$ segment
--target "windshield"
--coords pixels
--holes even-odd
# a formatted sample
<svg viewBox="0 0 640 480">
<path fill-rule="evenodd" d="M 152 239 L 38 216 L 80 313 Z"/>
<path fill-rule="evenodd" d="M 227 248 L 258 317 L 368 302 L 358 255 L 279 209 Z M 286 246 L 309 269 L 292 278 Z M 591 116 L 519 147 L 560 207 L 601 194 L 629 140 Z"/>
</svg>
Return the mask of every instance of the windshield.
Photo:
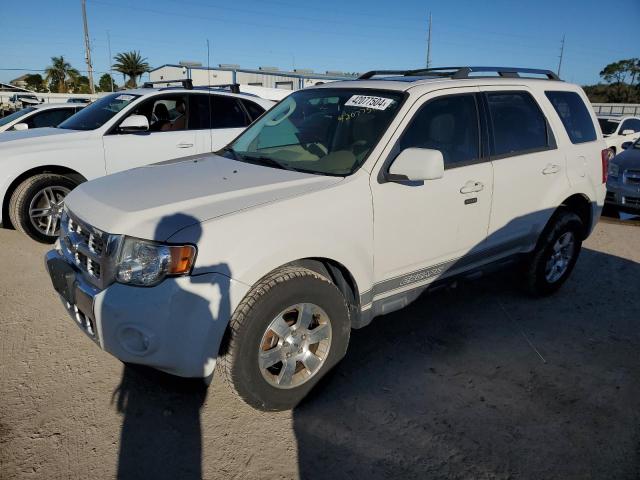
<svg viewBox="0 0 640 480">
<path fill-rule="evenodd" d="M 115 93 L 101 98 L 92 104 L 86 107 L 59 125 L 58 128 L 77 130 L 93 130 L 101 127 L 108 121 L 133 101 L 139 97 L 139 95 L 126 94 L 122 93 Z"/>
<path fill-rule="evenodd" d="M 614 133 L 619 125 L 619 123 L 621 122 L 612 120 L 600 118 L 599 117 L 598 121 L 600 125 L 603 135 L 610 135 Z"/>
<path fill-rule="evenodd" d="M 28 107 L 17 111 L 0 119 L 0 127 L 4 126 L 21 117 L 35 110 L 35 108 L 33 107 Z"/>
<path fill-rule="evenodd" d="M 294 92 L 271 110 L 267 112 L 221 154 L 225 156 L 267 166 L 327 175 L 350 175 L 363 163 L 397 113 L 403 98 L 402 92 L 355 89 L 338 89 L 322 88 Z"/>
</svg>

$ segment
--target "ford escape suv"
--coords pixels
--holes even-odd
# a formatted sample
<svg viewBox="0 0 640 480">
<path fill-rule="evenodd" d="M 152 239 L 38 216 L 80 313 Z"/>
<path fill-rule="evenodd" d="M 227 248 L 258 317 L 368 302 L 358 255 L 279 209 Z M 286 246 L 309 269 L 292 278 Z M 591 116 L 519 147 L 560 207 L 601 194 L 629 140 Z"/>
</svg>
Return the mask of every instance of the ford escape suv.
<svg viewBox="0 0 640 480">
<path fill-rule="evenodd" d="M 97 345 L 123 361 L 151 366 L 179 376 L 212 378 L 215 366 L 237 395 L 257 409 L 274 410 L 292 408 L 346 353 L 351 329 L 366 326 L 373 318 L 403 308 L 428 287 L 514 260 L 522 262 L 523 282 L 533 294 L 545 295 L 556 291 L 570 275 L 585 240 L 600 215 L 605 195 L 608 150 L 583 90 L 547 71 L 510 68 L 464 67 L 366 73 L 357 81 L 336 82 L 293 92 L 219 152 L 163 162 L 86 182 L 69 194 L 62 218 L 60 238 L 45 260 L 52 282 L 69 314 Z"/>
</svg>

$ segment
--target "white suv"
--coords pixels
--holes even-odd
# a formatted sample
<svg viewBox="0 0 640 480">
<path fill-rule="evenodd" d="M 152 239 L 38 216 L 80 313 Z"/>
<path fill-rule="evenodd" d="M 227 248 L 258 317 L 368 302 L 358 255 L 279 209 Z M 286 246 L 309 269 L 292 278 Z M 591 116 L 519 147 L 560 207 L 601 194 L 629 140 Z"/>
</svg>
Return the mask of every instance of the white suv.
<svg viewBox="0 0 640 480">
<path fill-rule="evenodd" d="M 6 132 L 0 135 L 0 223 L 14 227 L 36 240 L 51 243 L 57 238 L 60 214 L 64 198 L 73 188 L 84 181 L 150 163 L 218 150 L 236 137 L 247 126 L 275 103 L 252 95 L 236 93 L 222 89 L 194 88 L 188 80 L 180 87 L 153 88 L 151 84 L 144 88 L 119 92 L 104 96 L 54 128 Z M 230 88 L 237 92 L 237 84 Z"/>
<path fill-rule="evenodd" d="M 351 329 L 365 326 L 375 317 L 404 307 L 431 285 L 471 276 L 511 261 L 521 262 L 525 285 L 536 294 L 552 293 L 570 276 L 583 242 L 599 218 L 605 195 L 607 150 L 584 92 L 543 70 L 465 68 L 365 74 L 361 80 L 333 83 L 292 93 L 216 155 L 202 155 L 140 168 L 85 183 L 68 196 L 59 242 L 45 259 L 54 286 L 72 317 L 96 344 L 123 361 L 148 365 L 180 376 L 210 377 L 215 365 L 240 397 L 256 408 L 274 410 L 293 407 L 346 353 Z M 484 71 L 497 72 L 499 77 L 476 76 Z M 522 78 L 522 74 L 545 75 L 545 79 Z"/>
</svg>

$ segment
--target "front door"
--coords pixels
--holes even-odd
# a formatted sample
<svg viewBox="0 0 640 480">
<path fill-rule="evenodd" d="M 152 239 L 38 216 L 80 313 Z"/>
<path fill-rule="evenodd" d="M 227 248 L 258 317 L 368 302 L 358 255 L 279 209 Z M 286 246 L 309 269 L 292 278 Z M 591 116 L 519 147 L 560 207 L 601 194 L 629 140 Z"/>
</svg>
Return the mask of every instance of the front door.
<svg viewBox="0 0 640 480">
<path fill-rule="evenodd" d="M 467 268 L 482 257 L 475 253 L 483 249 L 487 233 L 492 198 L 493 176 L 491 163 L 483 158 L 480 135 L 480 120 L 475 87 L 430 93 L 415 103 L 400 129 L 404 130 L 396 144 L 390 147 L 389 156 L 395 156 L 406 148 L 415 147 L 439 150 L 443 154 L 445 169 L 443 178 L 421 182 L 384 182 L 375 172 L 371 178 L 374 212 L 375 278 L 374 297 L 382 297 L 424 285 L 439 277 Z"/>
<path fill-rule="evenodd" d="M 189 108 L 189 103 L 185 94 L 169 94 L 155 96 L 143 102 L 129 114 L 145 115 L 149 121 L 150 128 L 148 132 L 128 133 L 119 131 L 117 127 L 103 137 L 107 172 L 112 173 L 166 160 L 188 156 L 198 153 L 196 145 L 196 131 L 190 127 Z"/>
</svg>

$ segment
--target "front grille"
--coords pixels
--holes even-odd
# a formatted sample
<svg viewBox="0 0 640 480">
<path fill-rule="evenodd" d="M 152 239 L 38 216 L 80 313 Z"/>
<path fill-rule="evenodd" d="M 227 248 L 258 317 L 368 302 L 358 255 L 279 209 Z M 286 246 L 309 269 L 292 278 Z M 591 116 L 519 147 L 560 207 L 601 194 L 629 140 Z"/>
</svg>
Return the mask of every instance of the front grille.
<svg viewBox="0 0 640 480">
<path fill-rule="evenodd" d="M 640 185 L 640 170 L 625 170 L 624 174 L 623 175 L 623 182 L 627 184 Z"/>
<path fill-rule="evenodd" d="M 607 191 L 605 201 L 608 202 L 615 202 L 616 200 L 615 193 L 610 191 Z"/>
<path fill-rule="evenodd" d="M 629 206 L 636 207 L 640 208 L 640 197 L 631 197 L 628 196 L 624 197 L 624 204 Z"/>
<path fill-rule="evenodd" d="M 63 216 L 61 222 L 60 243 L 62 252 L 69 263 L 74 264 L 92 284 L 100 288 L 104 288 L 109 279 L 105 277 L 108 263 L 109 235 L 95 228 L 75 217 L 72 213 L 67 211 Z"/>
</svg>

